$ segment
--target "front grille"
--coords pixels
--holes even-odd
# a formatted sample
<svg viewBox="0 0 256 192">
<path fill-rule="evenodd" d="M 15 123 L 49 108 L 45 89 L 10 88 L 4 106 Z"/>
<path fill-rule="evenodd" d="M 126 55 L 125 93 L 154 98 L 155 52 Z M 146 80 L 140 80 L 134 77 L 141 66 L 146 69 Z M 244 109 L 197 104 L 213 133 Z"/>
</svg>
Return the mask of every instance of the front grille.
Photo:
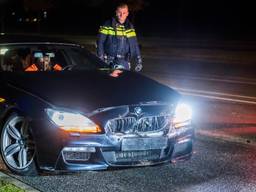
<svg viewBox="0 0 256 192">
<path fill-rule="evenodd" d="M 143 133 L 147 132 L 158 131 L 164 129 L 169 125 L 169 116 L 147 116 L 145 117 L 144 117 L 137 119 L 134 117 L 126 117 L 113 119 L 108 121 L 106 125 L 106 130 L 111 132 L 114 133 Z"/>
</svg>

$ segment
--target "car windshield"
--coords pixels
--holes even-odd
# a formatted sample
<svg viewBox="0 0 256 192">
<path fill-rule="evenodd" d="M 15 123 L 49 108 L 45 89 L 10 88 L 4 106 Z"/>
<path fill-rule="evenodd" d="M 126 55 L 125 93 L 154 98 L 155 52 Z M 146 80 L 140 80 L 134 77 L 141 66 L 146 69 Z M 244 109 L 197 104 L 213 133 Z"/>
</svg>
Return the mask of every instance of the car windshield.
<svg viewBox="0 0 256 192">
<path fill-rule="evenodd" d="M 16 44 L 18 45 L 13 44 L 9 45 L 7 44 L 5 45 L 0 45 L 0 66 L 2 71 L 11 71 L 13 72 L 22 71 L 26 72 L 31 71 L 51 71 L 74 70 L 95 70 L 104 68 L 108 68 L 108 66 L 98 58 L 94 55 L 85 49 L 79 46 L 74 45 L 52 44 Z"/>
</svg>

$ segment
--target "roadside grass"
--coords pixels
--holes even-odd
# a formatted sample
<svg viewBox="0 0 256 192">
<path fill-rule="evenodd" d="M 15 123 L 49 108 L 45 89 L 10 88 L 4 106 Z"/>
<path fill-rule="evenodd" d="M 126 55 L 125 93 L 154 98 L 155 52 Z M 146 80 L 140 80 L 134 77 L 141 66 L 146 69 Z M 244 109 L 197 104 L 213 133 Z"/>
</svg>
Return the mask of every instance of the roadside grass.
<svg viewBox="0 0 256 192">
<path fill-rule="evenodd" d="M 0 192 L 25 192 L 25 190 L 23 190 L 10 183 L 6 181 L 0 180 Z"/>
</svg>

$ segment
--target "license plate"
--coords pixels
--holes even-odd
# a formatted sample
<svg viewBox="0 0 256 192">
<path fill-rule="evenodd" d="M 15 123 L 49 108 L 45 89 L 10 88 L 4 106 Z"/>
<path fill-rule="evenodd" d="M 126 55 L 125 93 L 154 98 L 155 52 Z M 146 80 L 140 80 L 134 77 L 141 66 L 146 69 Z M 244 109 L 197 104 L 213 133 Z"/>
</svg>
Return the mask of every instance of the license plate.
<svg viewBox="0 0 256 192">
<path fill-rule="evenodd" d="M 162 149 L 167 147 L 167 137 L 157 137 L 155 138 L 124 138 L 122 141 L 122 147 L 121 145 L 122 151 L 134 151 L 149 150 L 158 149 Z"/>
</svg>

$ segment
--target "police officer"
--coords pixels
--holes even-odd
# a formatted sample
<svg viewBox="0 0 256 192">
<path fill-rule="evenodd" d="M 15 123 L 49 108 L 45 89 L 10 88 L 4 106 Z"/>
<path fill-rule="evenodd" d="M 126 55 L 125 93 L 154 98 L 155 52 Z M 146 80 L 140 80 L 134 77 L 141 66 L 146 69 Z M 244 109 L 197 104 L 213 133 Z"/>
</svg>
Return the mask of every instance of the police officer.
<svg viewBox="0 0 256 192">
<path fill-rule="evenodd" d="M 140 52 L 136 36 L 135 30 L 133 26 L 127 18 L 129 14 L 128 7 L 127 3 L 120 3 L 116 8 L 116 17 L 114 17 L 110 20 L 106 21 L 103 26 L 100 27 L 98 36 L 97 45 L 97 53 L 98 57 L 102 59 L 112 67 L 115 68 L 122 68 L 128 70 L 131 68 L 130 63 L 131 59 L 135 61 L 135 71 L 142 71 L 142 61 Z"/>
</svg>

